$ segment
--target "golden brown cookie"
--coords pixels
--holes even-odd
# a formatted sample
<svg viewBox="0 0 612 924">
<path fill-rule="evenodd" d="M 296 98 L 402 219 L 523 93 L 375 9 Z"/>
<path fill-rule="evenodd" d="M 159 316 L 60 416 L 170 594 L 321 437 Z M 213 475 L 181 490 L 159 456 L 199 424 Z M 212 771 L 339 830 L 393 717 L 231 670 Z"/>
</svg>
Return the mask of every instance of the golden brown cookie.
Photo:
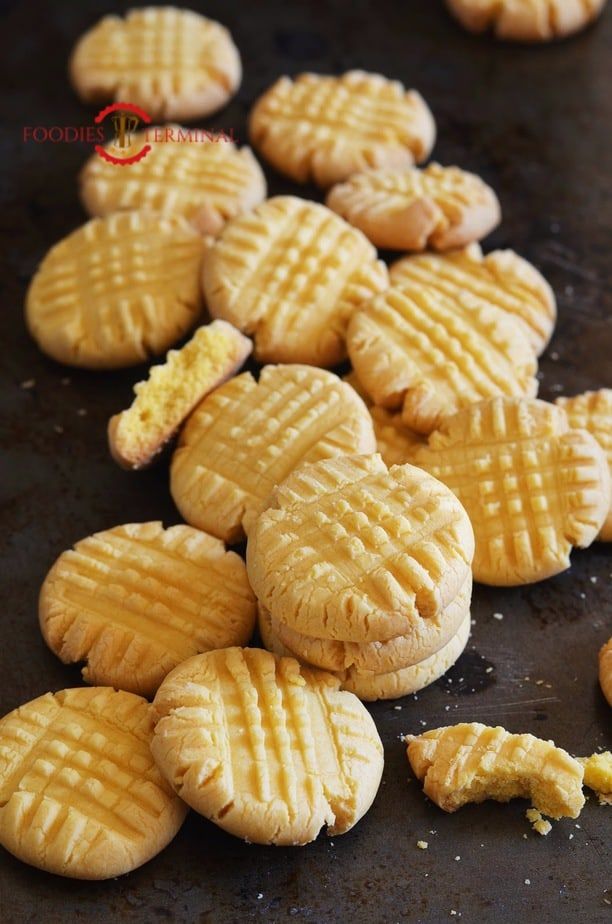
<svg viewBox="0 0 612 924">
<path fill-rule="evenodd" d="M 136 384 L 134 390 L 136 397 L 128 409 L 112 417 L 109 422 L 108 435 L 111 454 L 121 466 L 130 469 L 138 469 L 150 464 L 200 400 L 233 375 L 242 366 L 252 349 L 252 342 L 227 323 L 219 320 L 199 328 L 190 341 L 179 351 L 169 351 L 165 363 L 152 367 L 147 380 Z"/>
<path fill-rule="evenodd" d="M 261 362 L 296 362 L 329 367 L 346 357 L 345 335 L 350 316 L 361 303 L 388 286 L 387 266 L 377 259 L 376 251 L 361 232 L 353 228 L 324 206 L 291 196 L 279 196 L 268 200 L 249 213 L 229 222 L 207 252 L 204 265 L 204 290 L 210 314 L 226 320 L 255 339 L 255 357 Z"/>
<path fill-rule="evenodd" d="M 426 434 L 436 427 L 445 416 L 481 400 L 498 394 L 534 396 L 537 391 L 537 363 L 523 328 L 504 312 L 464 292 L 453 299 L 433 288 L 418 284 L 409 284 L 402 287 L 393 287 L 357 310 L 351 318 L 347 334 L 347 342 L 351 361 L 360 381 L 375 403 L 393 410 L 401 408 L 401 420 L 413 430 Z"/>
<path fill-rule="evenodd" d="M 415 450 L 413 462 L 445 483 L 458 497 L 470 517 L 476 539 L 473 573 L 476 580 L 486 584 L 510 586 L 539 581 L 569 568 L 572 546 L 585 547 L 593 542 L 609 509 L 610 499 L 610 476 L 605 455 L 595 439 L 584 430 L 571 430 L 564 411 L 550 404 L 538 400 L 497 398 L 471 406 L 448 418 L 430 435 L 428 445 Z"/>
<path fill-rule="evenodd" d="M 167 673 L 179 663 L 201 651 L 236 644 L 246 644 L 254 632 L 255 602 L 241 557 L 225 550 L 221 541 L 188 526 L 179 525 L 164 529 L 159 521 L 115 527 L 82 540 L 59 557 L 42 584 L 39 605 L 40 625 L 47 644 L 65 663 L 85 662 L 82 674 L 87 682 L 104 684 L 148 696 L 153 694 Z"/>
<path fill-rule="evenodd" d="M 346 457 L 300 466 L 271 494 L 270 504 L 250 531 L 247 552 L 248 577 L 259 600 L 277 622 L 286 623 L 303 635 L 361 643 L 386 640 L 402 635 L 427 633 L 428 627 L 454 599 L 469 575 L 473 551 L 473 533 L 466 513 L 449 490 L 422 471 L 410 465 L 387 467 L 378 454 Z"/>
<path fill-rule="evenodd" d="M 467 30 L 478 33 L 491 30 L 498 39 L 525 42 L 544 42 L 568 36 L 581 30 L 598 17 L 607 0 L 446 0 L 449 10 Z"/>
<path fill-rule="evenodd" d="M 332 675 L 301 667 L 295 659 L 278 657 L 260 649 L 230 648 L 192 658 L 170 674 L 159 689 L 154 704 L 158 717 L 152 749 L 157 764 L 181 797 L 197 811 L 232 834 L 256 844 L 302 845 L 314 840 L 325 825 L 328 835 L 340 835 L 353 827 L 368 810 L 376 794 L 383 770 L 383 748 L 372 718 L 354 695 L 339 690 L 339 682 Z"/>
<path fill-rule="evenodd" d="M 252 142 L 275 168 L 299 182 L 312 180 L 323 188 L 342 181 L 353 173 L 372 167 L 406 167 L 427 158 L 435 142 L 435 125 L 432 114 L 420 94 L 414 90 L 406 91 L 402 84 L 379 75 L 353 69 L 339 77 L 304 73 L 295 78 L 282 77 L 258 99 L 250 115 L 249 131 Z"/>
<path fill-rule="evenodd" d="M 29 287 L 25 309 L 28 328 L 42 350 L 57 361 L 70 365 L 96 369 L 109 369 L 137 364 L 154 355 L 164 352 L 194 325 L 202 309 L 201 268 L 205 245 L 200 235 L 181 218 L 163 217 L 151 211 L 117 213 L 90 221 L 59 242 L 47 253 Z"/>
<path fill-rule="evenodd" d="M 599 680 L 602 691 L 608 703 L 612 706 L 612 637 L 606 642 L 599 652 Z"/>
<path fill-rule="evenodd" d="M 203 400 L 187 422 L 172 460 L 171 473 L 171 493 L 183 517 L 189 522 L 229 542 L 241 540 L 264 507 L 272 490 L 298 465 L 340 455 L 374 452 L 376 445 L 371 420 L 365 405 L 350 387 L 330 372 L 305 365 L 265 366 L 257 382 L 249 372 L 236 377 Z"/>
<path fill-rule="evenodd" d="M 241 65 L 239 53 L 227 29 L 216 22 L 189 10 L 167 6 L 129 10 L 123 18 L 114 15 L 106 16 L 80 38 L 73 51 L 70 62 L 70 76 L 76 92 L 85 102 L 128 101 L 143 108 L 152 119 L 193 119 L 210 115 L 226 104 L 236 91 L 241 81 Z"/>
<path fill-rule="evenodd" d="M 186 806 L 177 798 L 155 765 L 150 752 L 154 719 L 153 707 L 139 696 L 105 687 L 62 690 L 41 696 L 0 718 L 0 844 L 19 859 L 48 872 L 79 879 L 105 879 L 121 875 L 139 867 L 161 851 L 174 838 L 186 815 Z"/>
<path fill-rule="evenodd" d="M 463 292 L 505 311 L 524 324 L 527 335 L 537 355 L 541 354 L 549 341 L 556 321 L 556 302 L 554 294 L 544 277 L 527 261 L 511 250 L 496 250 L 484 256 L 478 244 L 474 243 L 464 248 L 444 254 L 415 254 L 402 258 L 390 266 L 390 277 L 392 286 L 411 284 L 432 287 L 454 299 L 460 297 Z"/>
</svg>

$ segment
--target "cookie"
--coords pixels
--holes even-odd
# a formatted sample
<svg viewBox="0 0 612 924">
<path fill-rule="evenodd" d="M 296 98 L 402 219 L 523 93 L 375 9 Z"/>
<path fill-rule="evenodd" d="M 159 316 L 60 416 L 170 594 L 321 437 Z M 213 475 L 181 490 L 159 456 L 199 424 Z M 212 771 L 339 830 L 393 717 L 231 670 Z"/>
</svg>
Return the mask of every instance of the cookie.
<svg viewBox="0 0 612 924">
<path fill-rule="evenodd" d="M 612 753 L 609 751 L 605 751 L 594 754 L 587 758 L 578 758 L 584 769 L 584 785 L 592 789 L 597 796 L 600 805 L 612 805 Z"/>
<path fill-rule="evenodd" d="M 545 579 L 569 567 L 572 546 L 585 547 L 593 542 L 608 512 L 610 500 L 610 477 L 604 452 L 588 432 L 570 429 L 564 410 L 538 400 L 496 398 L 472 406 L 448 418 L 430 436 L 427 446 L 415 449 L 413 462 L 445 483 L 457 496 L 469 515 L 477 539 L 473 565 L 474 579 L 485 584 L 508 586 L 524 584 Z"/>
<path fill-rule="evenodd" d="M 66 663 L 84 662 L 83 679 L 93 684 L 104 684 L 148 696 L 152 696 L 166 674 L 180 662 L 200 652 L 235 644 L 246 644 L 254 632 L 255 602 L 241 558 L 232 552 L 226 552 L 222 542 L 189 526 L 179 525 L 164 529 L 159 521 L 114 527 L 77 542 L 74 549 L 64 552 L 53 565 L 42 586 L 39 603 L 40 624 L 44 638 L 52 651 Z"/>
<path fill-rule="evenodd" d="M 477 723 L 461 723 L 456 725 L 433 729 L 416 736 L 406 735 L 408 760 L 417 778 L 422 781 L 425 794 L 446 812 L 453 812 L 469 802 L 480 802 L 490 799 L 503 802 L 516 798 L 529 798 L 536 809 L 553 818 L 577 818 L 585 802 L 582 790 L 583 769 L 579 762 L 552 742 L 537 738 L 530 734 L 511 734 L 501 727 L 490 727 Z"/>
<path fill-rule="evenodd" d="M 408 428 L 403 422 L 399 413 L 392 413 L 381 407 L 373 405 L 360 384 L 355 373 L 351 372 L 342 378 L 353 387 L 366 403 L 371 416 L 376 440 L 376 447 L 386 465 L 389 466 L 409 462 L 413 451 L 416 447 L 424 443 L 425 437 Z"/>
<path fill-rule="evenodd" d="M 612 473 L 612 389 L 603 388 L 597 391 L 588 391 L 572 397 L 560 397 L 554 402 L 563 409 L 567 415 L 571 428 L 584 429 L 592 434 L 605 452 L 609 467 Z M 598 537 L 601 541 L 612 542 L 612 507 L 608 513 Z"/>
<path fill-rule="evenodd" d="M 278 657 L 260 649 L 231 648 L 194 657 L 170 673 L 160 688 L 153 704 L 159 717 L 151 749 L 159 767 L 181 797 L 197 811 L 233 835 L 254 843 L 281 845 L 302 845 L 314 840 L 325 825 L 328 835 L 341 835 L 353 827 L 368 810 L 378 790 L 383 768 L 383 748 L 372 718 L 356 697 L 339 689 L 339 682 L 331 675 L 301 667 L 295 659 Z"/>
<path fill-rule="evenodd" d="M 200 235 L 181 218 L 165 217 L 147 211 L 118 213 L 90 221 L 59 242 L 47 253 L 29 287 L 25 309 L 28 328 L 41 349 L 55 360 L 69 365 L 94 369 L 109 369 L 133 365 L 164 352 L 194 325 L 202 309 L 201 268 L 205 245 Z"/>
<path fill-rule="evenodd" d="M 602 691 L 608 703 L 612 706 L 612 637 L 606 642 L 599 652 L 599 680 Z"/>
<path fill-rule="evenodd" d="M 479 33 L 491 30 L 497 39 L 525 42 L 545 42 L 564 37 L 580 31 L 599 16 L 607 0 L 446 0 L 450 12 L 469 31 Z"/>
<path fill-rule="evenodd" d="M 537 362 L 523 328 L 501 310 L 464 292 L 452 298 L 431 287 L 417 284 L 391 288 L 356 311 L 350 320 L 347 337 L 350 359 L 360 381 L 375 403 L 393 410 L 401 409 L 401 420 L 411 429 L 424 434 L 431 432 L 444 417 L 483 399 L 497 395 L 532 396 L 537 393 Z"/>
<path fill-rule="evenodd" d="M 435 125 L 432 114 L 420 94 L 414 90 L 406 91 L 402 84 L 379 75 L 353 69 L 338 77 L 304 73 L 295 78 L 282 77 L 259 98 L 250 114 L 249 131 L 252 142 L 275 168 L 298 182 L 314 181 L 319 186 L 326 187 L 345 179 L 353 173 L 372 167 L 403 168 L 427 159 L 435 140 Z"/>
<path fill-rule="evenodd" d="M 152 708 L 143 698 L 106 687 L 61 690 L 41 696 L 0 718 L 0 844 L 17 858 L 48 872 L 79 879 L 105 879 L 121 875 L 139 867 L 160 852 L 176 835 L 186 815 L 186 806 L 177 798 L 155 765 L 150 752 L 154 717 Z"/>
<path fill-rule="evenodd" d="M 134 388 L 136 396 L 130 408 L 111 418 L 108 427 L 109 446 L 112 455 L 121 466 L 130 469 L 138 469 L 150 464 L 200 400 L 233 375 L 242 366 L 252 349 L 251 341 L 226 322 L 214 321 L 210 325 L 201 327 L 187 344 L 179 351 L 169 351 L 164 364 L 152 366 L 147 380 L 136 384 Z"/>
<path fill-rule="evenodd" d="M 157 120 L 202 118 L 213 113 L 226 104 L 236 91 L 241 81 L 241 65 L 239 53 L 227 29 L 216 22 L 189 10 L 167 6 L 129 10 L 123 18 L 115 15 L 105 16 L 77 42 L 70 59 L 70 77 L 75 90 L 84 102 L 127 101 L 144 109 L 151 118 Z"/>
<path fill-rule="evenodd" d="M 285 623 L 303 635 L 361 643 L 386 640 L 403 635 L 428 633 L 428 627 L 456 597 L 469 575 L 473 551 L 473 532 L 466 514 L 449 489 L 411 465 L 387 467 L 378 454 L 345 457 L 301 466 L 273 491 L 269 505 L 250 531 L 247 552 L 247 571 L 256 596 L 277 622 Z"/>
<path fill-rule="evenodd" d="M 398 260 L 389 267 L 392 286 L 411 284 L 432 287 L 454 299 L 460 298 L 463 292 L 505 311 L 522 324 L 537 355 L 541 354 L 551 338 L 556 319 L 556 301 L 553 291 L 542 275 L 527 261 L 511 250 L 496 250 L 484 256 L 479 244 L 473 243 L 465 248 L 440 255 L 428 253 L 411 255 Z"/>
<path fill-rule="evenodd" d="M 183 216 L 203 235 L 217 235 L 227 220 L 251 209 L 266 197 L 266 183 L 262 170 L 248 147 L 239 148 L 229 140 L 200 142 L 187 140 L 195 133 L 176 124 L 163 127 L 164 137 L 171 133 L 174 140 L 155 141 L 155 129 L 133 134 L 131 147 L 135 152 L 141 150 L 145 143 L 150 145 L 151 151 L 141 160 L 129 165 L 129 174 L 115 164 L 104 160 L 97 152 L 88 160 L 79 176 L 80 196 L 86 211 L 93 216 L 103 216 L 115 211 L 149 209 L 165 215 Z M 110 143 L 105 149 L 113 151 Z"/>
<path fill-rule="evenodd" d="M 363 232 L 376 247 L 394 250 L 422 251 L 430 248 L 441 251 L 463 246 L 484 237 L 499 224 L 502 217 L 499 202 L 493 190 L 477 176 L 455 167 L 443 167 L 435 162 L 422 169 L 416 168 L 367 170 L 350 176 L 348 180 L 332 187 L 326 198 L 326 205 Z"/>
<path fill-rule="evenodd" d="M 212 316 L 225 319 L 255 339 L 255 358 L 260 362 L 305 363 L 327 367 L 337 364 L 346 357 L 345 335 L 350 316 L 361 303 L 388 286 L 387 267 L 379 260 L 375 249 L 361 232 L 353 228 L 324 206 L 291 196 L 279 196 L 268 200 L 250 212 L 229 222 L 206 254 L 203 282 L 207 305 Z"/>
<path fill-rule="evenodd" d="M 376 444 L 371 421 L 366 407 L 353 390 L 330 372 L 306 366 L 265 366 L 257 382 L 249 372 L 238 376 L 208 396 L 192 414 L 183 431 L 171 464 L 171 492 L 178 509 L 187 521 L 229 542 L 241 541 L 265 506 L 273 489 L 299 464 L 346 454 L 374 452 Z"/>
</svg>

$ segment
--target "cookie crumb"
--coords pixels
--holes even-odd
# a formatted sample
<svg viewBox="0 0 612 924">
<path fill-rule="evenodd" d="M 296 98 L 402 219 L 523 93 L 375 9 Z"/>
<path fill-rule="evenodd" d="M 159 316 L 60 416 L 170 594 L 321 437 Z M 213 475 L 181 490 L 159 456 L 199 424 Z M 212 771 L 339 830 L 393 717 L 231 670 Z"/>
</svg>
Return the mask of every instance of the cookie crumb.
<svg viewBox="0 0 612 924">
<path fill-rule="evenodd" d="M 26 390 L 30 390 L 36 386 L 36 381 L 33 377 L 29 379 L 25 380 L 20 383 L 20 388 Z"/>
<path fill-rule="evenodd" d="M 77 408 L 77 416 L 81 416 L 82 417 L 87 415 L 87 409 L 83 408 L 79 408 L 78 410 Z"/>
<path fill-rule="evenodd" d="M 524 881 L 525 884 L 529 886 L 530 884 L 531 886 L 531 880 L 528 878 L 527 877 Z"/>
<path fill-rule="evenodd" d="M 548 820 L 544 819 L 540 811 L 534 808 L 531 808 L 526 811 L 526 818 L 532 824 L 532 829 L 541 835 L 546 836 L 552 829 L 552 825 Z"/>
<path fill-rule="evenodd" d="M 424 850 L 428 849 L 428 842 L 423 840 L 418 840 L 416 844 L 416 845 L 419 849 Z"/>
<path fill-rule="evenodd" d="M 503 620 L 504 617 L 502 613 L 496 612 L 497 613 L 493 613 L 493 618 L 500 621 Z"/>
<path fill-rule="evenodd" d="M 64 432 L 64 428 L 63 426 L 58 424 L 54 424 L 53 429 L 55 433 L 59 434 L 63 434 Z"/>
</svg>

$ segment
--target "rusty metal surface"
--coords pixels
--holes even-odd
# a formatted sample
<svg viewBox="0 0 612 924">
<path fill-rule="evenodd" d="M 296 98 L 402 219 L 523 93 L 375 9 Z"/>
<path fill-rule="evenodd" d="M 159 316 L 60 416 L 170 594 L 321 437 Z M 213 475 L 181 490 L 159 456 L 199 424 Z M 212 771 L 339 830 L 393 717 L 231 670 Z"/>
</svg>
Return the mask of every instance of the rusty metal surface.
<svg viewBox="0 0 612 924">
<path fill-rule="evenodd" d="M 30 868 L 0 853 L 0 918 L 4 921 L 233 922 L 243 920 L 330 922 L 484 922 L 608 920 L 612 895 L 609 811 L 590 800 L 578 822 L 558 822 L 546 839 L 532 833 L 524 818 L 526 803 L 472 805 L 449 817 L 425 800 L 408 770 L 399 734 L 460 720 L 475 719 L 552 738 L 576 755 L 610 743 L 610 714 L 596 685 L 596 651 L 611 631 L 611 548 L 599 544 L 574 556 L 571 571 L 540 585 L 511 590 L 475 587 L 472 642 L 448 678 L 417 696 L 371 708 L 385 745 L 384 782 L 372 810 L 352 833 L 296 850 L 246 846 L 192 814 L 172 846 L 143 868 L 119 880 L 95 884 L 61 880 Z M 354 66 L 383 72 L 421 90 L 435 112 L 439 130 L 435 157 L 479 172 L 499 191 L 505 219 L 487 245 L 515 247 L 544 271 L 557 292 L 561 319 L 542 365 L 542 398 L 611 383 L 610 202 L 610 121 L 612 113 L 612 14 L 577 38 L 546 48 L 507 47 L 463 34 L 434 0 L 289 3 L 193 2 L 231 28 L 243 56 L 246 76 L 237 98 L 207 126 L 234 130 L 244 140 L 246 114 L 254 98 L 278 75 L 308 69 L 335 73 Z M 37 593 L 47 569 L 60 552 L 88 533 L 127 521 L 161 517 L 167 524 L 179 520 L 168 494 L 166 465 L 135 477 L 118 470 L 107 454 L 104 429 L 108 416 L 124 406 L 143 369 L 107 375 L 76 372 L 47 361 L 28 338 L 21 319 L 26 283 L 48 247 L 84 220 L 74 178 L 88 151 L 83 145 L 22 145 L 22 125 L 85 123 L 93 113 L 76 100 L 64 73 L 72 42 L 103 13 L 122 5 L 94 0 L 1 4 L 4 125 L 1 138 L 2 242 L 0 256 L 5 293 L 0 314 L 3 520 L 0 532 L 0 710 L 2 714 L 36 695 L 79 683 L 79 669 L 63 667 L 44 646 L 36 624 Z M 271 191 L 317 192 L 292 186 L 268 170 Z M 428 851 L 415 848 L 418 839 L 429 841 Z"/>
</svg>

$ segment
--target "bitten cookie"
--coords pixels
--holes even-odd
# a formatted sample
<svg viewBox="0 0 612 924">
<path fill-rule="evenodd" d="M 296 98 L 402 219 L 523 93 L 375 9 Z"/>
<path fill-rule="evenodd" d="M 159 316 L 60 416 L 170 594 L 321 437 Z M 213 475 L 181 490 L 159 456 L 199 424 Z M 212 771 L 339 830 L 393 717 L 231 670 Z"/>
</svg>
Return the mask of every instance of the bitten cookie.
<svg viewBox="0 0 612 924">
<path fill-rule="evenodd" d="M 590 391 L 571 397 L 560 397 L 554 402 L 563 409 L 567 415 L 572 428 L 587 430 L 594 436 L 606 454 L 609 467 L 612 473 L 612 389 L 601 389 L 597 391 Z M 602 541 L 612 542 L 612 507 L 605 520 L 598 537 Z"/>
<path fill-rule="evenodd" d="M 108 435 L 111 454 L 120 465 L 126 468 L 138 469 L 150 464 L 200 400 L 233 375 L 242 366 L 252 349 L 251 341 L 226 322 L 214 321 L 210 325 L 201 327 L 187 344 L 179 351 L 169 351 L 165 363 L 151 367 L 148 380 L 135 384 L 134 389 L 136 396 L 130 408 L 111 418 L 108 427 Z"/>
<path fill-rule="evenodd" d="M 348 180 L 333 187 L 328 194 L 325 204 L 360 230 L 378 247 L 395 250 L 423 251 L 429 247 L 441 251 L 463 246 L 484 237 L 498 225 L 501 219 L 500 205 L 494 191 L 477 176 L 455 167 L 444 167 L 432 162 L 425 168 L 409 167 L 402 170 L 383 169 L 366 171 L 351 175 Z"/>
<path fill-rule="evenodd" d="M 345 334 L 350 317 L 358 305 L 388 286 L 387 269 L 366 237 L 324 206 L 291 196 L 279 196 L 268 200 L 249 213 L 229 222 L 206 254 L 203 278 L 205 296 L 211 316 L 225 319 L 255 339 L 255 358 L 261 362 L 296 362 L 329 367 L 341 362 L 346 356 Z"/>
<path fill-rule="evenodd" d="M 541 354 L 550 340 L 556 320 L 556 301 L 552 289 L 538 270 L 512 250 L 496 250 L 484 256 L 479 244 L 474 243 L 462 249 L 439 255 L 427 253 L 407 256 L 392 264 L 389 271 L 392 286 L 402 286 L 406 284 L 421 285 L 436 289 L 454 299 L 460 298 L 463 292 L 505 311 L 523 324 L 528 337 L 537 355 Z"/>
<path fill-rule="evenodd" d="M 143 108 L 152 119 L 193 119 L 210 115 L 225 105 L 237 90 L 241 79 L 241 65 L 239 53 L 227 29 L 216 22 L 189 10 L 167 6 L 129 10 L 123 18 L 113 15 L 104 17 L 77 42 L 70 60 L 70 76 L 76 92 L 85 102 L 128 101 Z"/>
<path fill-rule="evenodd" d="M 612 639 L 611 637 L 601 649 L 599 653 L 599 680 L 602 691 L 608 703 L 612 706 Z"/>
<path fill-rule="evenodd" d="M 372 167 L 406 167 L 427 158 L 435 141 L 435 124 L 431 113 L 419 92 L 405 90 L 402 84 L 379 75 L 354 69 L 339 77 L 304 73 L 293 79 L 283 76 L 257 101 L 250 115 L 249 131 L 252 142 L 275 168 L 299 182 L 311 180 L 323 187 L 342 181 L 353 173 Z"/>
<path fill-rule="evenodd" d="M 301 667 L 295 659 L 278 657 L 260 649 L 231 648 L 194 657 L 171 673 L 159 689 L 153 705 L 159 717 L 152 746 L 155 761 L 181 797 L 197 811 L 232 834 L 250 842 L 288 846 L 310 843 L 326 825 L 328 835 L 341 835 L 353 827 L 368 810 L 378 790 L 383 768 L 383 748 L 371 716 L 353 694 L 339 691 L 339 681 L 331 675 Z"/>
<path fill-rule="evenodd" d="M 236 377 L 203 400 L 187 422 L 172 460 L 171 473 L 171 493 L 182 515 L 187 521 L 232 543 L 242 539 L 264 507 L 272 490 L 298 465 L 340 455 L 374 452 L 376 445 L 370 416 L 363 402 L 348 385 L 329 372 L 305 366 L 265 366 L 257 382 L 249 372 Z"/>
<path fill-rule="evenodd" d="M 485 398 L 500 394 L 534 396 L 537 392 L 536 359 L 523 328 L 501 310 L 466 293 L 459 294 L 453 299 L 433 288 L 418 284 L 391 288 L 356 311 L 349 324 L 347 342 L 351 361 L 360 381 L 375 403 L 393 410 L 401 409 L 402 421 L 413 430 L 426 434 L 436 427 L 445 416 Z"/>
<path fill-rule="evenodd" d="M 571 430 L 564 411 L 552 405 L 538 400 L 496 398 L 472 406 L 448 418 L 430 435 L 428 445 L 415 450 L 413 462 L 441 480 L 456 494 L 469 515 L 477 540 L 472 572 L 476 580 L 486 584 L 507 586 L 524 584 L 544 579 L 569 568 L 571 546 L 586 547 L 594 541 L 610 507 L 610 476 L 605 455 L 593 436 L 583 430 Z"/>
<path fill-rule="evenodd" d="M 394 466 L 389 471 L 378 454 L 338 458 L 299 467 L 271 495 L 270 504 L 250 531 L 247 549 L 247 569 L 255 594 L 274 619 L 308 636 L 358 642 L 385 641 L 399 635 L 425 635 L 464 585 L 470 571 L 473 552 L 473 532 L 465 511 L 446 487 L 412 465 Z"/>
<path fill-rule="evenodd" d="M 159 521 L 115 527 L 82 540 L 59 557 L 42 584 L 39 607 L 41 629 L 48 646 L 66 663 L 85 661 L 83 676 L 88 682 L 112 686 L 151 697 L 167 673 L 179 663 L 199 652 L 235 644 L 247 644 L 255 624 L 255 602 L 241 557 L 225 550 L 221 541 L 188 526 L 179 525 L 164 529 Z"/>
<path fill-rule="evenodd" d="M 205 143 L 173 140 L 155 142 L 154 129 L 149 129 L 146 139 L 152 150 L 141 160 L 129 165 L 129 175 L 118 165 L 108 162 L 96 153 L 86 163 L 79 176 L 80 194 L 85 209 L 91 216 L 103 216 L 112 212 L 147 208 L 166 215 L 183 216 L 202 234 L 217 235 L 227 220 L 245 212 L 261 202 L 266 197 L 266 183 L 262 170 L 248 147 L 239 148 L 230 141 L 209 141 Z M 162 131 L 177 137 L 188 138 L 190 131 L 177 125 L 168 125 Z M 141 150 L 145 142 L 145 132 L 133 134 L 131 147 L 135 152 Z"/>
<path fill-rule="evenodd" d="M 0 844 L 19 859 L 48 872 L 79 879 L 105 879 L 122 875 L 140 866 L 160 852 L 176 835 L 186 815 L 186 806 L 176 796 L 155 765 L 150 752 L 154 718 L 153 708 L 143 698 L 107 687 L 62 690 L 39 697 L 0 719 Z"/>
<path fill-rule="evenodd" d="M 154 355 L 164 352 L 194 325 L 202 309 L 201 268 L 205 245 L 200 235 L 181 218 L 164 217 L 151 212 L 141 211 L 114 214 L 90 221 L 57 244 L 47 253 L 29 287 L 25 309 L 28 328 L 42 350 L 57 361 L 70 365 L 94 369 L 109 369 L 137 364 Z"/>
<path fill-rule="evenodd" d="M 467 30 L 478 33 L 491 30 L 498 39 L 525 42 L 544 42 L 564 37 L 582 30 L 599 15 L 607 0 L 446 0 L 449 10 Z"/>
</svg>

